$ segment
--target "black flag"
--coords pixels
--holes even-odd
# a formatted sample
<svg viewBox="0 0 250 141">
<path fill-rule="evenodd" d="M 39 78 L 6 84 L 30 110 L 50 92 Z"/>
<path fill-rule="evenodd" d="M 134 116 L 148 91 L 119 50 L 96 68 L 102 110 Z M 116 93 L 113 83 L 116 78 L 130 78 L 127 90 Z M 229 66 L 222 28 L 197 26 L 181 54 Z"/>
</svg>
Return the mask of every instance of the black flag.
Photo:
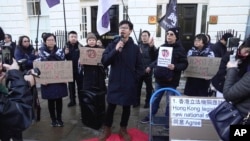
<svg viewBox="0 0 250 141">
<path fill-rule="evenodd" d="M 166 30 L 168 30 L 170 28 L 176 27 L 178 25 L 177 10 L 177 0 L 170 0 L 169 4 L 166 9 L 166 14 L 158 21 L 161 27 L 162 27 Z"/>
</svg>

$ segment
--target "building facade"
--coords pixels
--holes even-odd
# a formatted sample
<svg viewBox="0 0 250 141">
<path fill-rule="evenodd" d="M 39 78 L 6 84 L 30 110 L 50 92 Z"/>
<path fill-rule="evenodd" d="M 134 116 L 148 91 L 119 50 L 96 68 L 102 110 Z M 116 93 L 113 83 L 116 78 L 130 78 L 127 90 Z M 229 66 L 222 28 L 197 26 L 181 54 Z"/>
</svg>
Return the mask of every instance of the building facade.
<svg viewBox="0 0 250 141">
<path fill-rule="evenodd" d="M 66 30 L 69 31 L 74 30 L 78 32 L 80 42 L 85 44 L 86 40 L 86 36 L 88 32 L 93 32 L 97 34 L 96 27 L 96 23 L 98 4 L 98 0 L 65 0 L 65 14 L 66 20 L 64 20 L 63 0 L 57 5 L 51 8 L 49 8 L 45 0 L 32 0 L 13 0 L 9 1 L 0 1 L 0 25 L 5 31 L 13 36 L 13 40 L 18 40 L 19 35 L 27 35 L 34 41 L 38 37 L 40 41 L 42 32 L 54 32 L 60 30 L 65 30 L 65 22 L 66 24 Z M 177 0 L 178 20 L 179 25 L 181 28 L 181 39 L 186 50 L 192 46 L 195 35 L 199 33 L 209 33 L 213 43 L 218 39 L 218 31 L 232 30 L 236 32 L 237 30 L 237 35 L 241 37 L 241 40 L 245 39 L 250 33 L 250 0 L 243 0 L 239 1 L 233 0 Z M 139 33 L 143 30 L 148 30 L 154 38 L 156 46 L 159 46 L 165 42 L 165 31 L 156 23 L 166 12 L 166 7 L 169 1 L 170 0 L 116 0 L 116 2 L 112 7 L 109 12 L 111 20 L 111 31 L 103 36 L 99 37 L 104 40 L 105 44 L 114 38 L 114 36 L 118 34 L 118 24 L 120 20 L 127 19 L 131 20 L 134 25 L 134 31 L 131 36 L 136 40 L 139 40 Z M 38 24 L 39 22 L 39 31 L 37 36 L 37 31 Z M 41 13 L 38 22 L 38 14 Z"/>
</svg>

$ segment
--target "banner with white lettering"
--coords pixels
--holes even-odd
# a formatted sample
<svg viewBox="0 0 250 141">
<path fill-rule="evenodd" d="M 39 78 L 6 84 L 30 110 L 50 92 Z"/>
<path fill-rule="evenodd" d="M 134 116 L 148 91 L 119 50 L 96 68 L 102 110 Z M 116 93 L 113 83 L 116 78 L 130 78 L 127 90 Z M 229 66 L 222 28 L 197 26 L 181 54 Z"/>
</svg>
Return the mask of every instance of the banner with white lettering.
<svg viewBox="0 0 250 141">
<path fill-rule="evenodd" d="M 170 120 L 169 118 L 170 138 L 173 139 L 183 139 L 188 138 L 191 140 L 219 140 L 219 138 L 209 118 L 208 113 L 211 111 L 221 103 L 225 100 L 223 98 L 209 97 L 198 97 L 176 96 L 171 96 L 170 99 Z M 181 134 L 176 134 L 176 132 L 178 132 Z M 183 134 L 179 132 L 184 132 Z"/>
</svg>

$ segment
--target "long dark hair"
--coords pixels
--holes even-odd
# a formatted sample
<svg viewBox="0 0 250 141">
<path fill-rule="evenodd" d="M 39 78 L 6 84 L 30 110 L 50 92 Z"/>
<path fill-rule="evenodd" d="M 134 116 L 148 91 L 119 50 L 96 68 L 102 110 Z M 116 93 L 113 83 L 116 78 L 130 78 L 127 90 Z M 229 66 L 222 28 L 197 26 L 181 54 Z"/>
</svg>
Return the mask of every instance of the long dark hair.
<svg viewBox="0 0 250 141">
<path fill-rule="evenodd" d="M 3 29 L 0 27 L 0 41 L 4 40 L 5 36 Z"/>
</svg>

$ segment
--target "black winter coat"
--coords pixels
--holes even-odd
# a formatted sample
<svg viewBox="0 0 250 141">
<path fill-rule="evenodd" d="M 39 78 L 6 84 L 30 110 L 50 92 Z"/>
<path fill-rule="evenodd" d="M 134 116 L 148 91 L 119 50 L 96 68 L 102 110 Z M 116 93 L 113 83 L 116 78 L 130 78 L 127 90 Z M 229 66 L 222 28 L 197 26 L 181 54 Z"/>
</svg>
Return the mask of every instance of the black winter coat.
<svg viewBox="0 0 250 141">
<path fill-rule="evenodd" d="M 125 106 L 134 105 L 136 102 L 137 84 L 139 79 L 143 74 L 144 70 L 141 58 L 142 58 L 140 51 L 138 46 L 134 44 L 133 38 L 129 38 L 129 39 L 125 44 L 121 52 L 115 50 L 116 45 L 119 40 L 111 43 L 107 46 L 103 54 L 102 58 L 102 62 L 104 66 L 106 66 L 111 65 L 108 88 L 107 98 L 107 102 L 110 103 Z"/>
<path fill-rule="evenodd" d="M 215 57 L 222 57 L 226 54 L 227 50 L 226 46 L 225 46 L 219 41 L 215 43 L 211 48 L 215 55 Z"/>
<path fill-rule="evenodd" d="M 233 52 L 227 52 L 221 59 L 221 60 L 220 64 L 219 69 L 216 74 L 211 80 L 212 85 L 216 88 L 215 89 L 222 93 L 223 93 L 223 89 L 226 73 L 227 73 L 226 66 L 229 60 L 230 54 Z M 239 71 L 238 76 L 240 78 L 246 73 L 247 69 L 247 68 L 249 64 L 250 57 L 248 57 L 244 59 L 241 59 L 241 64 L 240 62 L 238 69 L 239 67 Z M 239 58 L 240 60 L 240 57 L 236 57 Z"/>
<path fill-rule="evenodd" d="M 188 66 L 188 63 L 185 49 L 183 47 L 180 42 L 176 42 L 175 44 L 170 44 L 166 43 L 160 46 L 164 46 L 173 47 L 172 62 L 175 66 L 174 72 L 173 75 L 173 79 L 170 81 L 163 81 L 158 79 L 154 80 L 161 85 L 168 87 L 175 87 L 175 88 L 179 86 L 180 76 L 181 78 L 181 72 L 185 70 Z M 158 65 L 157 64 L 157 60 L 159 49 L 159 47 L 156 51 L 152 49 L 150 50 L 152 55 L 152 51 L 154 51 L 156 60 L 154 62 L 154 66 Z"/>
<path fill-rule="evenodd" d="M 238 72 L 237 68 L 229 68 L 227 71 L 227 73 L 225 82 L 223 90 L 223 95 L 225 99 L 225 100 L 230 101 L 235 104 L 237 109 L 241 112 L 244 117 L 250 112 L 250 86 L 249 88 L 250 80 L 250 72 L 245 73 L 243 77 L 239 80 L 238 79 Z"/>
<path fill-rule="evenodd" d="M 80 47 L 84 47 L 78 42 L 74 45 L 73 45 L 68 42 L 65 47 L 64 49 L 65 51 L 65 48 L 69 48 L 69 52 L 70 53 L 66 54 L 65 55 L 66 60 L 72 60 L 73 69 L 73 73 L 78 73 L 78 63 L 80 55 Z"/>
<path fill-rule="evenodd" d="M 33 117 L 32 114 L 32 102 L 33 100 L 32 95 L 30 90 L 30 86 L 28 82 L 24 80 L 23 74 L 21 71 L 15 70 L 9 70 L 7 73 L 7 78 L 10 82 L 10 91 L 8 96 L 4 95 L 1 91 L 0 96 L 0 141 L 2 137 L 12 137 L 13 135 L 21 132 L 30 126 L 32 122 Z"/>
<path fill-rule="evenodd" d="M 85 90 L 89 90 L 93 89 L 91 90 L 97 89 L 102 91 L 106 91 L 107 90 L 105 82 L 106 74 L 104 68 L 104 66 L 100 65 L 101 66 L 88 65 L 84 65 L 82 66 L 83 68 L 83 89 Z M 93 48 L 98 48 L 97 46 Z M 85 47 L 89 47 L 90 48 L 89 46 L 85 46 Z"/>
</svg>

